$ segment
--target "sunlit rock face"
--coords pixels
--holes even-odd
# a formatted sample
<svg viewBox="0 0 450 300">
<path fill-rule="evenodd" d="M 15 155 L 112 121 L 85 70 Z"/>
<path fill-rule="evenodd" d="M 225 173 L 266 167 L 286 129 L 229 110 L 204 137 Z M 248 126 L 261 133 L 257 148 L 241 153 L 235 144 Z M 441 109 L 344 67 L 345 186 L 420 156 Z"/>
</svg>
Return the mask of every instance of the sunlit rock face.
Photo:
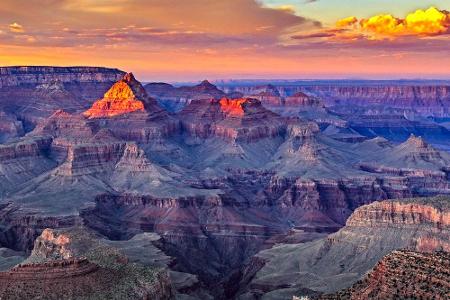
<svg viewBox="0 0 450 300">
<path fill-rule="evenodd" d="M 223 98 L 222 99 L 196 100 L 191 102 L 180 114 L 183 128 L 189 135 L 202 138 L 217 137 L 230 141 L 243 140 L 250 142 L 259 140 L 263 138 L 280 136 L 286 131 L 286 124 L 283 118 L 276 114 L 264 108 L 259 100 L 248 98 L 233 99 Z"/>
<path fill-rule="evenodd" d="M 121 80 L 117 82 L 105 93 L 103 98 L 95 102 L 90 109 L 85 112 L 84 115 L 89 118 L 99 118 L 112 117 L 138 111 L 145 111 L 145 102 L 150 100 L 141 84 L 135 79 L 132 73 L 127 73 Z"/>
<path fill-rule="evenodd" d="M 0 67 L 0 111 L 4 111 L 22 122 L 25 133 L 31 131 L 38 122 L 51 115 L 57 110 L 62 109 L 70 113 L 77 112 L 82 112 L 91 106 L 93 101 L 101 97 L 111 86 L 115 82 L 123 77 L 125 73 L 117 69 L 113 69 L 94 67 L 44 67 L 35 66 L 31 67 Z"/>
</svg>

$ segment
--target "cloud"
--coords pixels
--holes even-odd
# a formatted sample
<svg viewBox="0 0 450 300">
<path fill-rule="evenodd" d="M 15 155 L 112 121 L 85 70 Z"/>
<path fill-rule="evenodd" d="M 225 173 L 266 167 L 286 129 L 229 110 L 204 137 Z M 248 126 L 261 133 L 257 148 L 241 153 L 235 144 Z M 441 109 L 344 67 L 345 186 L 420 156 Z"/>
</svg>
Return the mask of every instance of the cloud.
<svg viewBox="0 0 450 300">
<path fill-rule="evenodd" d="M 339 20 L 336 22 L 336 26 L 339 28 L 343 27 L 347 27 L 355 24 L 359 21 L 358 20 L 356 17 L 352 16 L 350 17 L 349 17 Z"/>
<path fill-rule="evenodd" d="M 297 15 L 292 7 L 266 7 L 258 0 L 232 0 L 222 1 L 200 0 L 180 1 L 166 0 L 3 0 L 0 10 L 0 19 L 12 17 L 19 22 L 25 22 L 27 33 L 36 39 L 35 46 L 43 45 L 66 46 L 102 45 L 116 42 L 145 44 L 152 47 L 183 44 L 187 47 L 197 47 L 209 42 L 213 44 L 228 40 L 231 46 L 274 45 L 278 42 L 278 36 L 294 27 L 315 28 L 321 25 L 316 21 Z M 23 27 L 16 23 L 10 30 L 16 32 L 23 32 Z M 6 40 L 16 45 L 21 41 L 10 38 Z"/>
<path fill-rule="evenodd" d="M 450 32 L 450 13 L 444 10 L 440 10 L 434 7 L 431 7 L 425 10 L 420 9 L 414 12 L 409 14 L 404 18 L 399 18 L 389 14 L 382 14 L 371 17 L 367 19 L 362 19 L 358 21 L 356 17 L 351 17 L 337 21 L 337 27 L 347 27 L 358 24 L 357 30 L 366 33 L 369 39 L 393 39 L 404 36 L 433 36 L 447 34 Z"/>
<path fill-rule="evenodd" d="M 24 31 L 24 30 L 23 26 L 15 22 L 10 24 L 9 25 L 9 29 L 11 32 L 18 33 L 23 33 Z"/>
</svg>

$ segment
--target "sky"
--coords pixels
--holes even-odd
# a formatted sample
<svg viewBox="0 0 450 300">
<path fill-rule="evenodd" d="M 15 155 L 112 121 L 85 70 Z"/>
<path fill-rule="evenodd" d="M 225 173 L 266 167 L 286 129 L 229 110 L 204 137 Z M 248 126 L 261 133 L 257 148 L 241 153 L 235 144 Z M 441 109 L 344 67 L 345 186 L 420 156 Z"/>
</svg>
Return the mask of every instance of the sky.
<svg viewBox="0 0 450 300">
<path fill-rule="evenodd" d="M 141 81 L 189 81 L 205 79 L 318 79 L 351 78 L 382 79 L 405 78 L 450 79 L 450 0 L 201 0 L 0 0 L 0 65 L 51 65 L 64 66 L 85 65 L 114 67 L 133 72 Z"/>
</svg>

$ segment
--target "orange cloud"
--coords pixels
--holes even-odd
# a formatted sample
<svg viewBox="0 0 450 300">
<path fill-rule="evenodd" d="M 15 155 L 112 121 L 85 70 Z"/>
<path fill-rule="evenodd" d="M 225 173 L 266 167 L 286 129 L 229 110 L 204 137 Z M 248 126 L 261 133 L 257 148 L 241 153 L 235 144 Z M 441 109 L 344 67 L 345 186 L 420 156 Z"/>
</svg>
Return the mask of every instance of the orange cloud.
<svg viewBox="0 0 450 300">
<path fill-rule="evenodd" d="M 426 10 L 418 10 L 407 15 L 406 18 L 402 19 L 389 14 L 383 14 L 360 20 L 358 29 L 369 34 L 371 39 L 390 38 L 395 38 L 401 36 L 431 36 L 449 33 L 450 23 L 450 13 L 444 10 L 440 10 L 434 7 L 431 7 Z M 337 21 L 337 27 L 348 27 L 357 23 L 359 21 L 354 16 Z"/>
<path fill-rule="evenodd" d="M 343 27 L 347 27 L 355 24 L 359 21 L 358 20 L 356 17 L 352 16 L 350 17 L 339 20 L 336 22 L 336 26 L 339 28 Z"/>
<path fill-rule="evenodd" d="M 15 22 L 11 24 L 10 23 L 9 28 L 11 32 L 20 33 L 24 32 L 24 30 L 23 26 Z"/>
</svg>

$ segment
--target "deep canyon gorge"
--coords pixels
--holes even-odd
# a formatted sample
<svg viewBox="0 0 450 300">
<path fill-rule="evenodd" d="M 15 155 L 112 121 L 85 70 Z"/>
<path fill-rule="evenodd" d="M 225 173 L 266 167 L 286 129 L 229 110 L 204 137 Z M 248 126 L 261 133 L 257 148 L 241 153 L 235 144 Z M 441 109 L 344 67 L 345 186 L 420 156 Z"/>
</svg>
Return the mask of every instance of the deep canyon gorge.
<svg viewBox="0 0 450 300">
<path fill-rule="evenodd" d="M 448 272 L 429 271 L 437 259 L 448 264 L 450 212 L 450 122 L 450 86 L 448 82 L 354 81 L 247 83 L 204 81 L 196 85 L 174 85 L 163 83 L 141 83 L 132 74 L 116 69 L 89 67 L 1 67 L 0 72 L 0 283 L 0 295 L 13 299 L 42 296 L 52 288 L 57 298 L 170 299 L 290 299 L 294 296 L 307 296 L 314 299 L 365 299 L 363 292 L 377 293 L 376 284 L 384 294 L 399 286 L 404 297 L 411 295 L 396 267 L 407 269 L 414 264 L 422 273 L 435 272 L 431 281 L 439 283 L 434 291 L 423 290 L 420 295 L 442 299 L 449 295 Z M 423 278 L 418 275 L 411 279 L 420 287 L 423 283 Z M 26 282 L 35 277 L 38 288 Z"/>
</svg>

